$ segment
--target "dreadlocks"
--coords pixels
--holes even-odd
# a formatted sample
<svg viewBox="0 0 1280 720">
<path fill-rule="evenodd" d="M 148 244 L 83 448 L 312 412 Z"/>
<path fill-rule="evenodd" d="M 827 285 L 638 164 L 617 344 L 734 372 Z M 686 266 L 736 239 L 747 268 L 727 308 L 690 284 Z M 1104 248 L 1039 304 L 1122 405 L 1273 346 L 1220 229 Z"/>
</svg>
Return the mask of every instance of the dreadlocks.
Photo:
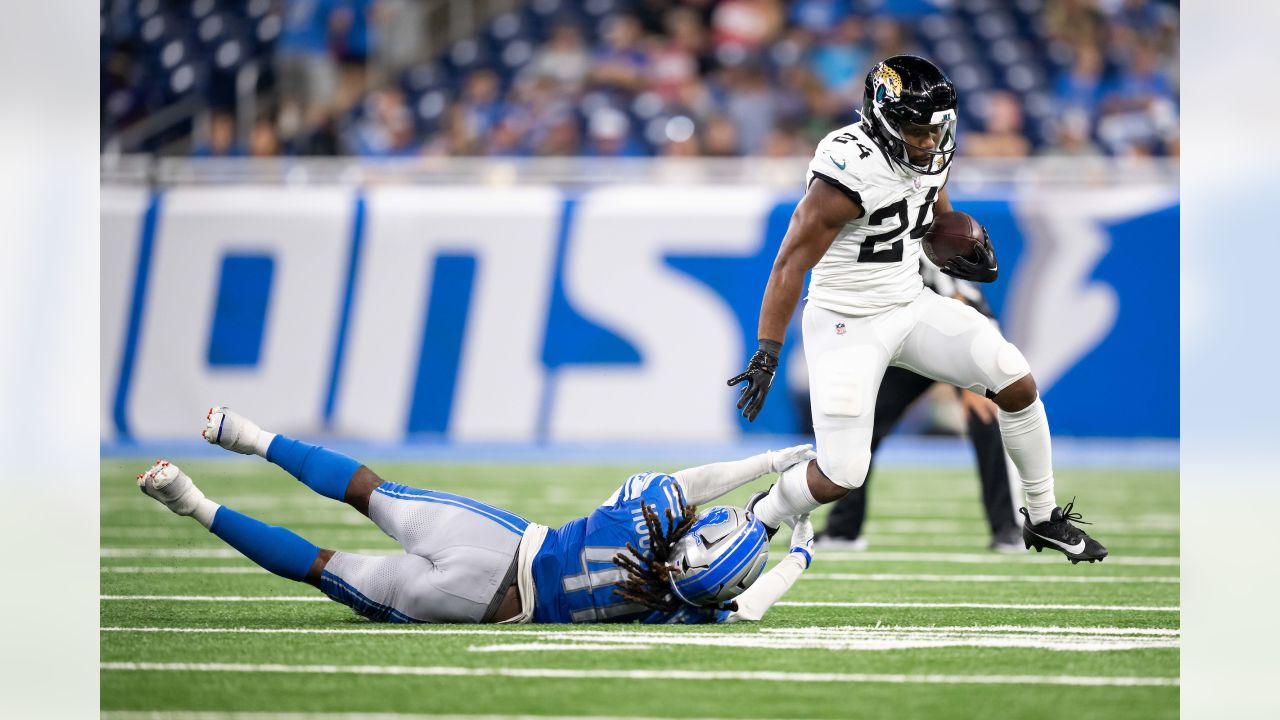
<svg viewBox="0 0 1280 720">
<path fill-rule="evenodd" d="M 683 603 L 670 590 L 670 575 L 673 568 L 669 564 L 672 548 L 685 535 L 696 519 L 697 506 L 686 506 L 682 488 L 677 484 L 677 504 L 679 511 L 678 519 L 669 507 L 665 512 L 665 530 L 652 505 L 642 504 L 642 513 L 646 523 L 652 556 L 652 560 L 645 563 L 642 553 L 628 542 L 625 552 L 620 552 L 612 559 L 624 572 L 627 577 L 613 590 L 616 594 L 655 610 L 671 613 Z"/>
</svg>

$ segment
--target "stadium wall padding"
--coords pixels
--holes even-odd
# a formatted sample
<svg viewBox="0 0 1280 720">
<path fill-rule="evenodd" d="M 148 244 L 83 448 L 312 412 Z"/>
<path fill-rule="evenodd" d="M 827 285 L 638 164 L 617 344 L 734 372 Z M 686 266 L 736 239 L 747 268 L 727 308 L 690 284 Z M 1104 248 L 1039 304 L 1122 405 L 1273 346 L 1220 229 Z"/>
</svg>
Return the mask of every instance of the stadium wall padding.
<svg viewBox="0 0 1280 720">
<path fill-rule="evenodd" d="M 735 415 L 735 390 L 724 385 L 754 349 L 758 307 L 768 273 L 798 197 L 751 187 L 614 186 L 576 193 L 549 187 L 480 188 L 378 187 L 365 189 L 236 185 L 148 190 L 102 187 L 101 418 L 103 440 L 163 440 L 193 437 L 206 406 L 224 403 L 281 432 L 392 442 L 409 439 L 523 442 L 731 440 L 743 433 L 799 431 L 796 398 L 806 392 L 798 325 L 793 322 L 777 383 L 757 423 L 748 424 Z M 1178 433 L 1179 204 L 1176 185 L 1029 189 L 971 197 L 955 190 L 954 204 L 988 226 L 1003 272 L 988 293 L 1007 334 L 1026 354 L 1037 377 L 1056 435 L 1175 438 Z"/>
</svg>

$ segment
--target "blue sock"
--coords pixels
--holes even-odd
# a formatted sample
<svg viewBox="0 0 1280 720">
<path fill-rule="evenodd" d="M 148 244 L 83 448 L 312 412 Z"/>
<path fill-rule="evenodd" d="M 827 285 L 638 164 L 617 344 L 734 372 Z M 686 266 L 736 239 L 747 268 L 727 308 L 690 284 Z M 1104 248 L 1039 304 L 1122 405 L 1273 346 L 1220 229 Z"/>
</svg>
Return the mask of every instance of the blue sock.
<svg viewBox="0 0 1280 720">
<path fill-rule="evenodd" d="M 216 512 L 210 531 L 229 545 L 266 570 L 285 578 L 303 582 L 319 552 L 319 548 L 286 528 L 268 525 L 256 519 L 222 506 Z"/>
<path fill-rule="evenodd" d="M 336 500 L 343 501 L 347 487 L 356 470 L 361 467 L 361 463 L 342 454 L 281 435 L 276 435 L 266 452 L 266 459 L 284 469 L 317 493 Z"/>
</svg>

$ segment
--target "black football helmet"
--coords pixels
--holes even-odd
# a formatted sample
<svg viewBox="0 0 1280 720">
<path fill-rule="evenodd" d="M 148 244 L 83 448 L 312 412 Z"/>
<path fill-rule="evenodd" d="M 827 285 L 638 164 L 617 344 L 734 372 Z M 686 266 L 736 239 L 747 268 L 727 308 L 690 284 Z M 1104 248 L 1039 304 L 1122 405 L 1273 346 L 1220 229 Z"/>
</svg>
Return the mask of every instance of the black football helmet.
<svg viewBox="0 0 1280 720">
<path fill-rule="evenodd" d="M 866 76 L 862 121 L 872 139 L 898 164 L 916 173 L 932 175 L 942 173 L 949 165 L 955 152 L 957 111 L 954 85 L 932 62 L 913 55 L 895 55 L 877 64 Z M 934 147 L 923 147 L 910 141 L 907 136 L 930 137 Z M 912 160 L 911 153 L 926 158 L 921 161 Z"/>
</svg>

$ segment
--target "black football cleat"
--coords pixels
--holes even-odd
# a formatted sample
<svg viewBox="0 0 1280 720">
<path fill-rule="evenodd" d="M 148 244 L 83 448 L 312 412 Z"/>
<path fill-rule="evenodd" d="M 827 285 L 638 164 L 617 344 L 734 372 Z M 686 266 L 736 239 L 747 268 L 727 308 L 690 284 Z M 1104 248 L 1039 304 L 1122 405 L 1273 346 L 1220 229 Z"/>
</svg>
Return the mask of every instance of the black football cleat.
<svg viewBox="0 0 1280 720">
<path fill-rule="evenodd" d="M 1083 560 L 1088 562 L 1101 561 L 1108 555 L 1107 549 L 1072 523 L 1077 522 L 1085 524 L 1080 514 L 1071 512 L 1074 504 L 1074 499 L 1063 508 L 1054 508 L 1048 521 L 1033 525 L 1025 508 L 1019 508 L 1025 520 L 1022 532 L 1024 545 L 1028 549 L 1035 548 L 1038 553 L 1046 548 L 1062 552 L 1074 565 Z"/>
<path fill-rule="evenodd" d="M 756 517 L 754 510 L 755 505 L 766 496 L 772 490 L 773 484 L 767 490 L 758 492 L 752 495 L 745 507 L 746 511 Z M 774 536 L 778 531 L 778 527 L 772 527 L 762 521 L 760 522 L 765 528 L 768 540 L 772 540 Z"/>
</svg>

